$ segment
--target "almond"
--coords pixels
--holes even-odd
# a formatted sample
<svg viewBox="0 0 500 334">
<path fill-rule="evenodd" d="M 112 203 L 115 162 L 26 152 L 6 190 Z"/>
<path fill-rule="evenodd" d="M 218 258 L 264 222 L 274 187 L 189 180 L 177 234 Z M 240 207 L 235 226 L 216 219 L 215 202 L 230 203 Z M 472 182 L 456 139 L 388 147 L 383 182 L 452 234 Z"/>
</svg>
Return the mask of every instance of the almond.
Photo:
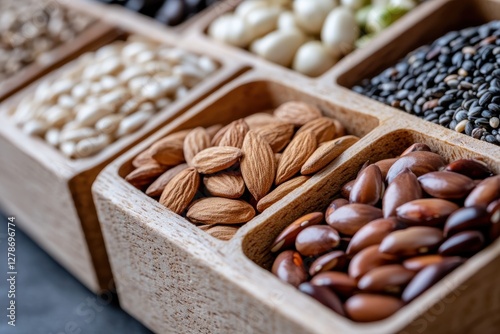
<svg viewBox="0 0 500 334">
<path fill-rule="evenodd" d="M 302 166 L 316 149 L 317 145 L 316 137 L 314 133 L 310 131 L 306 131 L 297 135 L 286 148 L 281 157 L 278 166 L 275 183 L 278 185 L 291 178 L 299 172 Z"/>
<path fill-rule="evenodd" d="M 156 162 L 141 166 L 130 173 L 124 178 L 134 186 L 139 189 L 146 185 L 150 184 L 156 178 L 164 172 L 168 167 L 161 165 Z"/>
<path fill-rule="evenodd" d="M 268 142 L 274 152 L 280 152 L 290 141 L 294 133 L 294 128 L 293 124 L 285 123 L 275 123 L 260 127 L 255 132 L 260 136 L 267 142 Z"/>
<path fill-rule="evenodd" d="M 212 136 L 211 143 L 212 146 L 219 146 L 219 144 L 226 131 L 228 130 L 231 124 L 229 124 L 221 128 Z"/>
<path fill-rule="evenodd" d="M 248 132 L 249 128 L 245 121 L 243 119 L 239 119 L 229 124 L 229 126 L 222 137 L 219 143 L 219 146 L 231 146 L 241 148 L 246 134 Z"/>
<path fill-rule="evenodd" d="M 133 159 L 132 164 L 135 168 L 138 168 L 144 165 L 155 163 L 157 163 L 155 159 L 153 159 L 152 154 L 150 150 L 145 150 L 147 151 L 144 151 L 138 155 Z"/>
<path fill-rule="evenodd" d="M 276 153 L 274 154 L 276 166 L 278 166 L 280 158 L 281 158 L 282 154 L 283 153 Z"/>
<path fill-rule="evenodd" d="M 289 123 L 293 124 L 296 126 L 301 126 L 312 120 L 322 117 L 321 111 L 315 106 L 307 103 L 295 101 L 291 101 L 283 104 L 278 107 L 274 112 L 274 116 L 279 120 Z"/>
<path fill-rule="evenodd" d="M 257 211 L 262 212 L 269 207 L 283 198 L 291 192 L 306 182 L 310 177 L 306 176 L 299 176 L 283 183 L 276 188 L 260 200 L 257 205 Z"/>
<path fill-rule="evenodd" d="M 304 164 L 301 169 L 301 174 L 305 175 L 314 174 L 322 169 L 335 159 L 342 153 L 359 140 L 359 138 L 355 136 L 345 136 L 324 143 L 314 151 L 314 152 Z"/>
<path fill-rule="evenodd" d="M 216 225 L 214 226 L 206 225 L 210 227 L 206 230 L 207 233 L 216 238 L 223 241 L 227 241 L 231 239 L 236 233 L 238 231 L 239 227 L 234 226 L 220 225 Z"/>
<path fill-rule="evenodd" d="M 192 165 L 197 169 L 199 173 L 206 174 L 212 174 L 221 171 L 230 167 L 236 163 L 241 158 L 242 154 L 241 149 L 235 147 L 225 146 L 217 146 L 208 148 L 198 153 L 192 160 Z"/>
<path fill-rule="evenodd" d="M 336 127 L 334 122 L 332 119 L 325 117 L 320 117 L 309 122 L 305 124 L 298 130 L 296 134 L 301 133 L 305 131 L 312 131 L 316 136 L 318 143 L 322 143 L 334 139 L 336 135 Z"/>
<path fill-rule="evenodd" d="M 256 134 L 254 130 L 250 130 L 245 137 L 242 149 L 244 155 L 241 161 L 240 167 L 243 178 L 248 189 L 257 202 L 268 193 L 272 186 L 275 175 L 276 169 L 274 154 L 269 144 L 260 136 Z"/>
<path fill-rule="evenodd" d="M 253 207 L 245 201 L 215 197 L 204 198 L 194 203 L 189 209 L 186 215 L 193 223 L 214 224 L 234 224 L 245 223 L 251 220 L 255 215 L 255 211 Z"/>
<path fill-rule="evenodd" d="M 256 129 L 270 124 L 278 121 L 272 114 L 268 113 L 261 112 L 259 113 L 253 114 L 244 118 L 250 129 Z"/>
<path fill-rule="evenodd" d="M 336 137 L 340 137 L 345 136 L 347 132 L 345 128 L 338 120 L 334 119 L 333 118 L 334 125 L 335 123 L 336 133 Z"/>
<path fill-rule="evenodd" d="M 157 197 L 161 195 L 165 187 L 171 179 L 189 166 L 184 163 L 167 170 L 152 183 L 146 190 L 146 194 L 151 197 Z"/>
<path fill-rule="evenodd" d="M 242 177 L 239 173 L 235 172 L 222 172 L 220 173 L 204 177 L 203 181 L 206 188 L 210 194 L 214 196 L 235 199 L 240 197 L 244 194 L 245 190 L 245 185 L 244 181 Z"/>
<path fill-rule="evenodd" d="M 158 141 L 151 146 L 149 150 L 153 158 L 158 162 L 164 165 L 170 166 L 174 166 L 184 162 L 186 160 L 184 159 L 183 146 L 184 140 L 188 133 L 183 131 L 182 133 L 180 132 L 172 134 Z"/>
<path fill-rule="evenodd" d="M 184 157 L 188 165 L 191 166 L 191 162 L 193 157 L 201 151 L 209 147 L 210 147 L 210 138 L 206 130 L 202 127 L 198 127 L 192 130 L 191 130 L 184 140 L 183 145 L 183 151 Z"/>
<path fill-rule="evenodd" d="M 180 214 L 186 209 L 193 199 L 196 194 L 197 193 L 200 181 L 200 177 L 196 169 L 191 167 L 182 171 L 173 178 L 166 186 L 159 201 L 163 205 L 175 213 Z"/>
</svg>

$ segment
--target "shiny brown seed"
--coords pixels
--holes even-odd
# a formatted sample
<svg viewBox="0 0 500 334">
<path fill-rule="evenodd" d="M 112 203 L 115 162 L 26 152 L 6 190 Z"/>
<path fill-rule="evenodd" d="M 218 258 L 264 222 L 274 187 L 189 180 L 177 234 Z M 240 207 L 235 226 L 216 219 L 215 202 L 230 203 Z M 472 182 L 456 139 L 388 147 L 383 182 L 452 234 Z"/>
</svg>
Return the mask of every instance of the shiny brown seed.
<svg viewBox="0 0 500 334">
<path fill-rule="evenodd" d="M 340 315 L 345 316 L 345 313 L 343 308 L 342 303 L 336 294 L 327 287 L 323 286 L 317 286 L 313 285 L 308 282 L 303 283 L 298 287 L 300 291 L 312 297 L 324 305 L 328 307 Z"/>
<path fill-rule="evenodd" d="M 455 211 L 460 208 L 454 203 L 441 199 L 431 198 L 433 199 L 419 199 L 406 203 L 396 209 L 398 219 L 410 225 L 422 225 L 433 226 L 442 223 Z"/>
<path fill-rule="evenodd" d="M 384 189 L 384 183 L 381 172 L 378 166 L 373 164 L 366 167 L 357 177 L 354 183 L 350 192 L 349 199 L 351 203 L 358 203 L 371 205 L 375 205 L 382 198 L 382 194 Z"/>
<path fill-rule="evenodd" d="M 349 201 L 343 198 L 337 198 L 330 203 L 325 212 L 325 216 L 327 216 L 331 215 L 334 211 L 343 206 L 349 204 Z"/>
<path fill-rule="evenodd" d="M 469 230 L 475 230 L 483 228 L 489 226 L 491 222 L 489 213 L 487 212 L 485 208 L 477 206 L 468 207 L 460 208 L 450 215 L 445 224 L 444 229 L 444 233 L 445 237 L 455 234 L 462 231 Z"/>
<path fill-rule="evenodd" d="M 417 274 L 408 285 L 403 292 L 402 299 L 406 304 L 420 295 L 440 280 L 445 276 L 463 263 L 463 259 L 457 257 L 445 258 L 442 262 L 428 265 Z"/>
<path fill-rule="evenodd" d="M 500 199 L 494 201 L 488 205 L 487 210 L 490 215 L 491 219 L 491 226 L 489 232 L 489 237 L 490 241 L 493 241 L 497 239 L 500 235 Z"/>
<path fill-rule="evenodd" d="M 380 245 L 379 252 L 400 256 L 413 256 L 427 253 L 437 248 L 443 239 L 442 231 L 438 228 L 423 226 L 416 226 L 401 230 L 395 231 L 386 236 Z"/>
<path fill-rule="evenodd" d="M 379 168 L 381 172 L 382 176 L 383 179 L 385 180 L 387 176 L 387 174 L 389 170 L 392 166 L 398 159 L 399 158 L 389 158 L 391 159 L 387 159 L 381 160 L 375 163 Z"/>
<path fill-rule="evenodd" d="M 439 254 L 446 256 L 469 256 L 473 255 L 478 252 L 484 247 L 485 243 L 485 239 L 482 233 L 478 231 L 464 231 L 453 235 L 442 243 L 438 250 Z"/>
<path fill-rule="evenodd" d="M 305 215 L 299 218 L 292 223 L 281 232 L 275 240 L 271 247 L 271 252 L 277 252 L 292 246 L 295 245 L 295 240 L 298 234 L 307 227 L 319 224 L 323 221 L 324 217 L 322 212 L 314 212 Z"/>
<path fill-rule="evenodd" d="M 429 146 L 425 144 L 421 143 L 414 143 L 414 144 L 407 148 L 401 155 L 402 156 L 404 156 L 410 153 L 418 151 L 426 151 L 431 152 L 431 150 Z"/>
<path fill-rule="evenodd" d="M 327 272 L 323 272 L 318 274 L 311 279 L 310 283 L 314 285 L 321 286 L 327 286 L 340 296 L 344 298 L 350 297 L 357 288 L 357 284 L 356 280 L 345 273 L 341 272 L 333 271 L 329 271 Z"/>
<path fill-rule="evenodd" d="M 447 165 L 444 170 L 461 174 L 471 178 L 472 179 L 483 179 L 492 175 L 492 174 L 487 165 L 483 162 L 478 160 L 472 159 L 459 159 Z"/>
<path fill-rule="evenodd" d="M 392 232 L 400 227 L 401 223 L 398 222 L 396 218 L 393 217 L 389 218 L 383 218 L 372 221 L 364 226 L 357 232 L 353 236 L 346 250 L 346 254 L 353 255 L 366 248 L 373 245 L 380 244 L 384 238 Z"/>
<path fill-rule="evenodd" d="M 485 179 L 474 188 L 467 197 L 465 201 L 464 206 L 468 207 L 471 206 L 481 206 L 486 207 L 493 201 L 500 198 L 500 175 L 496 175 Z"/>
<path fill-rule="evenodd" d="M 396 256 L 379 252 L 379 245 L 372 245 L 362 250 L 354 256 L 349 264 L 348 269 L 348 275 L 356 279 L 359 278 L 374 268 L 385 265 L 395 263 L 398 259 Z"/>
<path fill-rule="evenodd" d="M 430 172 L 436 171 L 445 165 L 444 159 L 439 155 L 432 152 L 424 151 L 416 151 L 407 154 L 399 159 L 392 165 L 387 174 L 387 180 L 390 184 L 396 176 L 407 168 L 411 170 L 417 177 Z"/>
<path fill-rule="evenodd" d="M 354 184 L 356 180 L 352 180 L 346 183 L 345 183 L 341 189 L 341 196 L 344 198 L 349 199 L 350 197 L 350 193 Z"/>
<path fill-rule="evenodd" d="M 324 272 L 331 270 L 342 270 L 346 264 L 347 260 L 343 251 L 332 251 L 317 258 L 311 265 L 309 271 L 309 275 L 313 276 L 319 273 Z"/>
<path fill-rule="evenodd" d="M 393 314 L 403 307 L 404 303 L 399 299 L 394 297 L 372 294 L 360 293 L 362 294 L 357 294 L 348 299 L 345 304 L 345 310 L 349 318 L 355 321 L 362 322 L 370 322 L 385 319 Z"/>
<path fill-rule="evenodd" d="M 400 206 L 411 201 L 422 198 L 422 190 L 415 174 L 406 168 L 401 173 L 396 176 L 386 189 L 383 199 L 383 203 L 382 207 L 385 219 L 391 216 L 396 216 L 396 209 Z"/>
<path fill-rule="evenodd" d="M 431 172 L 418 177 L 418 180 L 423 190 L 430 195 L 437 198 L 446 199 L 458 199 L 466 197 L 474 187 L 474 183 L 472 179 L 464 175 L 452 172 Z"/>
<path fill-rule="evenodd" d="M 305 256 L 314 256 L 322 254 L 335 248 L 340 244 L 340 237 L 337 231 L 327 225 L 314 225 L 306 228 L 299 233 L 296 238 L 295 243 L 296 248 L 299 253 Z"/>
<path fill-rule="evenodd" d="M 427 266 L 433 264 L 439 263 L 443 261 L 444 258 L 440 255 L 424 255 L 422 256 L 418 256 L 407 259 L 403 261 L 403 265 L 406 269 L 411 270 L 416 272 L 421 270 Z"/>
<path fill-rule="evenodd" d="M 272 273 L 278 277 L 279 279 L 292 285 L 296 287 L 307 280 L 307 273 L 302 259 L 299 253 L 291 250 L 287 250 L 279 254 L 273 264 L 272 269 Z"/>
<path fill-rule="evenodd" d="M 358 288 L 363 291 L 369 292 L 390 293 L 399 294 L 415 275 L 415 272 L 409 270 L 398 264 L 394 264 L 378 267 L 373 269 L 361 277 L 358 283 Z"/>
<path fill-rule="evenodd" d="M 334 211 L 332 214 L 325 217 L 328 224 L 339 232 L 345 235 L 350 236 L 354 235 L 361 227 L 374 220 L 382 217 L 382 210 L 372 206 L 364 204 L 359 204 L 356 203 L 343 206 Z"/>
</svg>

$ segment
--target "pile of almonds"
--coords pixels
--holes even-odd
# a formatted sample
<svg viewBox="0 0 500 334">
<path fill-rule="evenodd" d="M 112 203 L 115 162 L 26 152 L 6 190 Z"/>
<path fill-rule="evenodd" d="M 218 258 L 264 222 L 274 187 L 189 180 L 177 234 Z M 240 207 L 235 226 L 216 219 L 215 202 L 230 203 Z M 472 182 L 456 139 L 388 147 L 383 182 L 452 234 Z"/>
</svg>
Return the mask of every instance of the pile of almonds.
<svg viewBox="0 0 500 334">
<path fill-rule="evenodd" d="M 354 136 L 346 136 L 344 127 L 337 120 L 322 116 L 322 112 L 314 105 L 293 101 L 282 104 L 272 113 L 258 113 L 235 121 L 224 127 L 217 125 L 206 128 L 199 127 L 174 133 L 158 141 L 134 159 L 132 165 L 137 168 L 126 176 L 126 180 L 152 197 L 159 198 L 159 202 L 175 213 L 185 215 L 188 219 L 213 236 L 222 240 L 229 240 L 241 225 L 251 220 L 257 212 L 261 212 L 307 181 L 313 174 L 321 170 L 359 139 Z"/>
<path fill-rule="evenodd" d="M 62 44 L 73 39 L 90 25 L 94 19 L 75 11 L 64 8 L 55 1 L 13 0 L 2 0 L 0 4 L 0 82 L 16 74 L 26 66 L 36 61 L 41 56 Z"/>
<path fill-rule="evenodd" d="M 184 98 L 188 91 L 211 75 L 219 67 L 213 60 L 173 47 L 158 44 L 138 36 L 132 36 L 126 41 L 118 41 L 103 47 L 96 51 L 82 55 L 77 61 L 54 80 L 46 80 L 39 84 L 34 93 L 26 96 L 12 111 L 12 118 L 25 133 L 42 137 L 51 145 L 60 149 L 63 154 L 70 158 L 83 158 L 96 154 L 114 141 L 138 130 L 157 112 L 166 108 L 175 100 Z"/>
<path fill-rule="evenodd" d="M 271 251 L 279 254 L 273 264 L 272 271 L 276 276 L 316 299 L 339 314 L 360 322 L 376 321 L 388 317 L 421 294 L 472 256 L 494 241 L 500 234 L 500 175 L 494 176 L 483 162 L 472 159 L 461 159 L 447 165 L 441 156 L 432 152 L 426 144 L 413 144 L 398 158 L 382 160 L 362 167 L 356 178 L 343 186 L 340 198 L 333 200 L 325 212 L 313 212 L 299 218 L 281 232 L 272 245 Z"/>
</svg>

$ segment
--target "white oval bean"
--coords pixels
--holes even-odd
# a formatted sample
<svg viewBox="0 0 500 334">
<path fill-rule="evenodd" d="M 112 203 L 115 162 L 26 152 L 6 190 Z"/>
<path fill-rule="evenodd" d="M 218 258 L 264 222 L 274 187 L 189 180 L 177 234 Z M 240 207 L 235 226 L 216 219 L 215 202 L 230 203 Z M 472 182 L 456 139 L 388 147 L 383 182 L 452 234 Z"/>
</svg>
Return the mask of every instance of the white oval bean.
<svg viewBox="0 0 500 334">
<path fill-rule="evenodd" d="M 73 157 L 75 153 L 76 145 L 75 143 L 70 141 L 65 141 L 67 142 L 62 142 L 59 147 L 59 148 L 64 155 L 69 158 L 71 158 Z"/>
<path fill-rule="evenodd" d="M 73 87 L 71 94 L 76 101 L 80 101 L 86 97 L 90 91 L 90 88 L 91 84 L 87 82 L 81 82 Z"/>
<path fill-rule="evenodd" d="M 105 105 L 116 106 L 116 105 L 121 103 L 128 99 L 130 95 L 126 89 L 122 87 L 121 87 L 107 93 L 103 95 L 99 98 L 99 103 Z"/>
<path fill-rule="evenodd" d="M 83 128 L 63 130 L 61 131 L 60 140 L 61 142 L 72 141 L 79 141 L 86 138 L 92 137 L 96 135 L 96 131 L 92 128 L 85 127 Z"/>
<path fill-rule="evenodd" d="M 337 6 L 336 0 L 295 0 L 293 3 L 293 10 L 295 15 L 296 21 L 301 28 L 308 33 L 313 34 L 319 34 L 321 31 L 324 22 L 329 12 Z"/>
<path fill-rule="evenodd" d="M 246 15 L 245 20 L 247 25 L 247 29 L 250 29 L 252 39 L 258 38 L 263 36 L 268 33 L 276 29 L 278 16 L 282 13 L 282 9 L 278 7 L 274 6 L 273 7 L 257 8 L 252 11 Z"/>
<path fill-rule="evenodd" d="M 301 73 L 310 76 L 318 76 L 322 74 L 332 67 L 336 62 L 320 41 L 310 41 L 301 46 L 298 50 L 295 56 L 292 68 Z"/>
<path fill-rule="evenodd" d="M 60 130 L 55 128 L 52 128 L 48 130 L 45 135 L 45 140 L 51 145 L 55 147 L 56 147 L 59 145 L 60 141 L 59 142 L 60 134 Z"/>
<path fill-rule="evenodd" d="M 172 102 L 172 100 L 168 98 L 160 98 L 162 99 L 158 99 L 155 104 L 156 109 L 159 110 L 163 109 L 170 105 Z"/>
<path fill-rule="evenodd" d="M 214 72 L 215 72 L 218 66 L 217 65 L 213 60 L 205 56 L 201 56 L 198 60 L 198 67 L 202 70 L 205 77 Z"/>
<path fill-rule="evenodd" d="M 289 11 L 285 11 L 280 14 L 277 21 L 277 29 L 288 31 L 286 30 L 296 29 L 300 30 L 301 28 L 299 27 L 294 15 L 293 12 Z"/>
<path fill-rule="evenodd" d="M 290 66 L 296 51 L 301 46 L 305 39 L 303 34 L 296 30 L 287 31 L 277 30 L 255 41 L 250 48 L 251 51 L 268 60 L 283 66 Z"/>
<path fill-rule="evenodd" d="M 43 121 L 34 119 L 29 121 L 25 123 L 22 129 L 24 133 L 28 134 L 29 135 L 42 135 L 47 131 L 48 127 L 47 123 Z"/>
<path fill-rule="evenodd" d="M 132 66 L 128 67 L 118 75 L 118 77 L 119 81 L 123 83 L 127 83 L 134 78 L 146 75 L 148 72 L 143 67 L 139 66 Z"/>
<path fill-rule="evenodd" d="M 354 43 L 359 36 L 359 28 L 357 24 L 353 13 L 348 8 L 342 7 L 338 7 L 331 11 L 328 15 L 322 28 L 321 37 L 323 43 L 334 58 L 338 58 L 351 52 L 354 47 Z"/>
<path fill-rule="evenodd" d="M 106 116 L 101 119 L 96 123 L 95 128 L 98 132 L 106 134 L 111 134 L 115 132 L 117 130 L 121 120 L 123 119 L 123 116 L 114 114 L 115 115 L 110 115 Z"/>
<path fill-rule="evenodd" d="M 69 95 L 61 95 L 56 103 L 60 106 L 67 109 L 71 109 L 75 107 L 77 104 L 77 103 L 73 97 Z"/>
<path fill-rule="evenodd" d="M 100 151 L 108 145 L 111 141 L 110 137 L 105 134 L 98 135 L 100 136 L 89 138 L 83 139 L 76 144 L 75 153 L 75 157 L 82 158 L 87 157 L 96 153 Z"/>
<path fill-rule="evenodd" d="M 99 82 L 103 89 L 107 91 L 117 88 L 119 85 L 119 81 L 113 76 L 103 76 Z"/>
<path fill-rule="evenodd" d="M 67 109 L 65 109 L 57 105 L 55 105 L 51 107 L 44 113 L 44 117 L 46 121 L 50 127 L 59 127 L 70 121 L 72 117 L 72 113 Z"/>
<path fill-rule="evenodd" d="M 130 43 L 123 48 L 121 54 L 121 55 L 126 58 L 132 58 L 134 57 L 141 52 L 147 50 L 148 48 L 147 44 L 146 44 L 142 42 L 132 42 L 134 43 Z"/>
<path fill-rule="evenodd" d="M 270 5 L 268 1 L 262 0 L 254 0 L 250 1 L 244 1 L 236 7 L 235 12 L 234 10 L 235 15 L 236 15 L 244 19 L 246 19 L 247 15 L 253 11 L 257 9 L 266 8 Z"/>
<path fill-rule="evenodd" d="M 231 14 L 224 14 L 213 21 L 209 28 L 208 33 L 216 40 L 229 44 L 236 46 L 242 47 L 246 47 L 251 41 L 253 36 L 244 19 L 238 16 Z"/>
<path fill-rule="evenodd" d="M 114 109 L 108 106 L 96 104 L 89 104 L 84 106 L 77 112 L 76 119 L 77 121 L 84 126 L 90 126 L 94 125 L 97 121 L 103 117 L 113 113 Z"/>
<path fill-rule="evenodd" d="M 131 115 L 124 118 L 120 123 L 117 131 L 115 136 L 119 138 L 125 135 L 129 134 L 135 131 L 141 127 L 150 119 L 154 112 L 147 110 L 144 111 L 138 111 Z"/>
</svg>

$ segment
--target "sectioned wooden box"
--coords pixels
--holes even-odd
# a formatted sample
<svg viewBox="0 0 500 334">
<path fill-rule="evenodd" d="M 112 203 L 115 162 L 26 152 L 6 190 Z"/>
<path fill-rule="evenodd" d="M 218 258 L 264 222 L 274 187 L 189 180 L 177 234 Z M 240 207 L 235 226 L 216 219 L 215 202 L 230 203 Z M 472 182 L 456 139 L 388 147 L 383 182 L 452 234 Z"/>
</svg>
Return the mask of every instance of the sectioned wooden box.
<svg viewBox="0 0 500 334">
<path fill-rule="evenodd" d="M 103 13 L 108 26 L 112 27 L 105 36 L 95 40 L 90 46 L 79 50 L 80 54 L 89 50 L 94 50 L 125 35 L 134 34 L 144 36 L 157 42 L 176 46 L 195 53 L 206 55 L 217 61 L 221 67 L 211 77 L 193 88 L 184 99 L 177 100 L 168 107 L 154 115 L 146 125 L 134 133 L 118 140 L 96 155 L 89 158 L 72 160 L 65 157 L 57 150 L 51 147 L 41 139 L 25 135 L 10 119 L 9 109 L 14 106 L 24 97 L 33 92 L 40 83 L 55 77 L 62 71 L 73 66 L 72 62 L 33 83 L 23 90 L 0 104 L 0 149 L 3 159 L 0 165 L 0 204 L 11 214 L 17 216 L 21 227 L 50 254 L 92 291 L 97 292 L 103 289 L 113 289 L 112 276 L 90 189 L 93 182 L 99 172 L 123 151 L 183 112 L 216 89 L 248 69 L 246 64 L 207 48 L 202 44 L 190 45 L 189 41 L 183 41 L 172 31 L 150 20 L 124 10 L 111 9 Z M 93 4 L 89 3 L 87 9 L 92 8 Z"/>
<path fill-rule="evenodd" d="M 424 5 L 408 15 L 364 49 L 351 54 L 319 78 L 311 79 L 247 54 L 243 57 L 256 68 L 227 85 L 106 167 L 94 183 L 93 193 L 122 307 L 155 332 L 168 333 L 469 333 L 496 333 L 500 325 L 497 315 L 500 311 L 500 286 L 497 278 L 500 273 L 500 240 L 496 241 L 411 303 L 389 318 L 378 322 L 366 324 L 355 323 L 334 313 L 319 303 L 279 280 L 268 271 L 272 260 L 269 249 L 274 238 L 294 219 L 313 210 L 324 209 L 340 190 L 342 184 L 353 178 L 365 160 L 375 161 L 397 155 L 414 142 L 424 142 L 448 160 L 481 157 L 495 173 L 500 173 L 500 148 L 420 119 L 353 93 L 348 87 L 394 62 L 409 51 L 449 30 L 462 27 L 460 14 L 444 15 L 447 11 L 470 14 L 471 22 L 480 23 L 492 18 L 493 9 L 500 15 L 500 0 L 461 1 L 457 0 L 435 0 Z M 338 118 L 352 133 L 362 135 L 362 139 L 333 162 L 323 171 L 248 223 L 228 243 L 216 240 L 180 216 L 176 215 L 126 182 L 123 177 L 131 170 L 131 160 L 159 138 L 180 129 L 223 123 L 297 98 L 318 105 L 328 114 Z M 194 40 L 205 40 L 200 24 L 198 32 L 185 32 Z M 244 51 L 228 48 L 220 49 L 235 56 Z M 449 17 L 450 22 L 443 23 L 443 17 Z"/>
</svg>

